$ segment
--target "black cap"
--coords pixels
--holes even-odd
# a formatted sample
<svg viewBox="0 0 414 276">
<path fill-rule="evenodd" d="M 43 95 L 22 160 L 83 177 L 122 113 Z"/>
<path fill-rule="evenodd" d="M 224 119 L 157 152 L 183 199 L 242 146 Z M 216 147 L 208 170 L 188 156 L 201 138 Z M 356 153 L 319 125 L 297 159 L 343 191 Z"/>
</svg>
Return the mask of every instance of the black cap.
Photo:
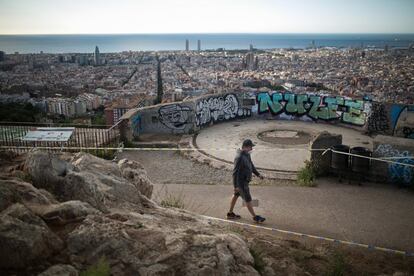
<svg viewBox="0 0 414 276">
<path fill-rule="evenodd" d="M 242 147 L 247 147 L 249 146 L 253 147 L 256 145 L 251 141 L 253 140 L 247 139 L 243 141 Z"/>
</svg>

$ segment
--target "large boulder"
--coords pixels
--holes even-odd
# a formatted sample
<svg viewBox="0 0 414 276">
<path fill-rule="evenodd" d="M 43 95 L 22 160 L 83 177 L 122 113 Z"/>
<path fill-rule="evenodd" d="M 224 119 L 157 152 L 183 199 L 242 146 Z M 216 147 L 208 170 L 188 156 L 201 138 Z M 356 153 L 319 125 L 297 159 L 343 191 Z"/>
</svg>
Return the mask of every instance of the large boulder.
<svg viewBox="0 0 414 276">
<path fill-rule="evenodd" d="M 37 151 L 31 151 L 26 162 L 26 169 L 30 175 L 36 187 L 44 188 L 50 191 L 61 201 L 74 200 L 78 200 L 86 202 L 103 212 L 108 212 L 108 208 L 121 203 L 129 203 L 141 206 L 150 207 L 155 205 L 152 201 L 148 199 L 152 193 L 152 185 L 141 165 L 136 162 L 121 162 L 120 165 L 94 156 L 86 153 L 79 153 L 72 156 L 69 163 L 67 160 L 59 159 L 59 156 L 54 155 Z M 133 172 L 136 167 L 137 171 Z"/>
<path fill-rule="evenodd" d="M 32 184 L 25 182 L 18 178 L 0 177 L 0 212 L 15 203 L 31 204 L 42 205 L 46 205 L 51 204 L 57 202 L 50 193 L 44 190 L 36 189 Z"/>
<path fill-rule="evenodd" d="M 141 193 L 143 195 L 149 198 L 151 198 L 153 190 L 153 185 L 150 181 L 143 166 L 138 162 L 125 159 L 121 159 L 118 163 L 119 168 L 121 172 L 122 176 L 132 183 Z"/>
<path fill-rule="evenodd" d="M 43 220 L 50 224 L 60 225 L 64 225 L 75 222 L 79 222 L 85 219 L 87 215 L 93 214 L 97 214 L 101 213 L 92 207 L 87 203 L 77 200 L 69 201 L 58 204 L 53 204 L 41 209 L 41 211 L 39 214 Z"/>
<path fill-rule="evenodd" d="M 24 206 L 20 204 L 16 204 L 11 206 L 0 214 L 0 268 L 3 269 L 11 268 L 22 269 L 33 264 L 37 264 L 45 260 L 50 257 L 55 253 L 63 248 L 63 243 L 47 226 L 43 221 L 32 212 Z"/>
<path fill-rule="evenodd" d="M 93 206 L 101 210 L 103 209 L 96 204 L 102 201 L 105 206 L 114 206 L 126 202 L 138 205 L 155 206 L 153 202 L 148 199 L 151 195 L 152 191 L 152 185 L 147 177 L 145 172 L 140 164 L 136 162 L 129 162 L 123 161 L 118 164 L 102 159 L 86 153 L 79 153 L 73 157 L 71 163 L 77 173 L 68 174 L 66 178 L 66 183 L 74 185 L 75 181 L 83 182 L 82 186 L 94 186 L 86 192 L 93 193 L 95 200 L 94 204 L 84 199 L 79 199 L 89 203 Z M 136 173 L 131 172 L 134 168 L 138 169 Z M 76 194 L 77 189 L 71 189 L 67 187 Z M 148 198 L 141 196 L 148 195 Z"/>
<path fill-rule="evenodd" d="M 122 177 L 121 173 L 117 164 L 109 161 L 84 152 L 80 152 L 73 155 L 71 159 L 71 163 L 77 171 L 95 171 L 103 174 L 108 176 L 117 177 Z"/>
<path fill-rule="evenodd" d="M 88 203 L 94 207 L 104 212 L 108 212 L 108 208 L 114 207 L 125 202 L 134 204 L 138 206 L 153 206 L 154 204 L 140 193 L 136 186 L 123 178 L 105 174 L 105 171 L 103 167 L 102 171 L 92 171 L 87 170 L 78 172 L 72 171 L 65 176 L 64 183 L 64 189 L 62 192 L 62 197 L 66 200 L 72 200 L 77 199 Z"/>
<path fill-rule="evenodd" d="M 65 176 L 72 168 L 71 164 L 62 159 L 58 158 L 58 155 L 48 152 L 34 150 L 29 152 L 25 163 L 25 169 L 30 175 L 33 183 L 35 187 L 45 189 L 55 195 L 59 195 L 61 193 L 62 189 L 61 185 Z"/>
<path fill-rule="evenodd" d="M 80 200 L 88 203 L 92 206 L 106 213 L 108 210 L 105 204 L 105 198 L 106 185 L 104 185 L 98 180 L 99 176 L 92 173 L 84 172 L 80 172 L 70 171 L 63 180 L 62 190 L 59 197 L 63 200 Z"/>
</svg>

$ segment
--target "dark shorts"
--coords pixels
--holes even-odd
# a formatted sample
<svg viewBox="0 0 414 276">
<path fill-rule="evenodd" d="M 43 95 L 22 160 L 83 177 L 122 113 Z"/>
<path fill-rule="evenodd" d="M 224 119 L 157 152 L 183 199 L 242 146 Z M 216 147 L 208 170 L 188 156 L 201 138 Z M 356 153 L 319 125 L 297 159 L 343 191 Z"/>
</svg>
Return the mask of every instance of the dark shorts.
<svg viewBox="0 0 414 276">
<path fill-rule="evenodd" d="M 249 187 L 244 187 L 243 189 L 239 187 L 239 192 L 235 192 L 234 195 L 237 196 L 241 196 L 243 200 L 247 203 L 247 202 L 251 202 L 252 200 L 252 198 L 250 192 Z"/>
</svg>

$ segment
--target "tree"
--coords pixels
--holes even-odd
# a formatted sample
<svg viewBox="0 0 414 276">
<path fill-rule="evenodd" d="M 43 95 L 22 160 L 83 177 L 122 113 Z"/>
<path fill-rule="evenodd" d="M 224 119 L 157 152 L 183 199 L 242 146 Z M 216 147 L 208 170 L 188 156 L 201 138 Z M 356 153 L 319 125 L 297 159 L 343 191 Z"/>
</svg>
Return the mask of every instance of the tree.
<svg viewBox="0 0 414 276">
<path fill-rule="evenodd" d="M 155 101 L 155 104 L 158 104 L 162 102 L 163 96 L 163 88 L 161 72 L 161 62 L 157 54 L 156 58 L 157 62 L 157 97 Z"/>
</svg>

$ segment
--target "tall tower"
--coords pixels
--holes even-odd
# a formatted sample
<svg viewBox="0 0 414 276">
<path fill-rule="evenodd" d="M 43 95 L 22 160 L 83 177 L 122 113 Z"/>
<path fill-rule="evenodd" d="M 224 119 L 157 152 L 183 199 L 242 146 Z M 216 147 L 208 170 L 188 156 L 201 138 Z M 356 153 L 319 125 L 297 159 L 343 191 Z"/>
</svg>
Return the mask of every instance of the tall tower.
<svg viewBox="0 0 414 276">
<path fill-rule="evenodd" d="M 98 46 L 96 46 L 94 56 L 94 62 L 96 66 L 100 65 L 100 54 Z"/>
<path fill-rule="evenodd" d="M 200 51 L 201 51 L 201 40 L 198 40 L 197 43 L 197 50 Z"/>
<path fill-rule="evenodd" d="M 189 41 L 190 40 L 186 39 L 186 44 L 185 45 L 186 49 L 185 47 L 186 51 L 189 51 Z"/>
</svg>

